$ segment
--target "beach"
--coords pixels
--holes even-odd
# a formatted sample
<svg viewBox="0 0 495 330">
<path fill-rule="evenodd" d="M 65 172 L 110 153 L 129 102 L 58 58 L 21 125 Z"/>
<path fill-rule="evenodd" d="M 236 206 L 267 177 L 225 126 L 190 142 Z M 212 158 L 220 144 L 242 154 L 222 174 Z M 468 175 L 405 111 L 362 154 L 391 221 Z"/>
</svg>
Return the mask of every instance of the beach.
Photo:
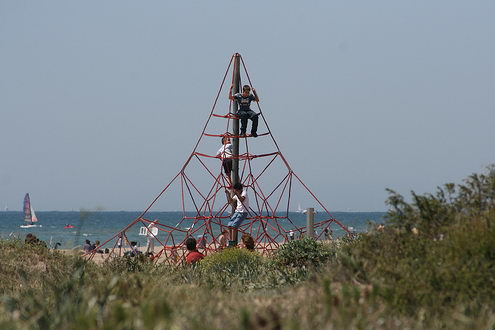
<svg viewBox="0 0 495 330">
<path fill-rule="evenodd" d="M 31 233 L 48 244 L 50 247 L 54 247 L 57 242 L 61 244 L 60 248 L 68 250 L 82 245 L 87 238 L 93 244 L 97 239 L 102 243 L 111 238 L 128 225 L 139 216 L 140 212 L 85 211 L 81 212 L 38 211 L 39 224 L 43 227 L 24 229 L 18 227 L 23 224 L 22 212 L 10 211 L 0 211 L 0 238 L 7 239 L 11 237 L 16 237 L 23 240 L 26 234 Z M 383 223 L 384 212 L 335 212 L 331 214 L 346 226 L 351 227 L 358 233 L 366 232 L 368 228 L 368 222 L 377 223 Z M 149 219 L 159 219 L 161 223 L 165 224 L 174 228 L 183 216 L 182 212 L 150 212 Z M 146 236 L 139 236 L 139 228 L 143 225 L 139 225 L 127 233 L 129 241 L 136 241 L 140 249 L 146 246 Z M 290 216 L 296 225 L 305 226 L 307 215 L 291 211 Z M 185 230 L 191 226 L 192 220 L 184 220 L 180 229 Z M 316 213 L 315 222 L 326 218 L 325 213 Z M 345 233 L 335 226 L 334 234 L 337 238 Z M 163 241 L 167 238 L 167 233 L 161 231 L 157 238 Z M 177 241 L 185 238 L 184 233 L 178 233 L 175 237 Z M 63 229 L 66 224 L 71 224 L 75 228 Z M 200 233 L 196 232 L 195 239 Z M 187 217 L 195 213 L 188 213 Z"/>
</svg>

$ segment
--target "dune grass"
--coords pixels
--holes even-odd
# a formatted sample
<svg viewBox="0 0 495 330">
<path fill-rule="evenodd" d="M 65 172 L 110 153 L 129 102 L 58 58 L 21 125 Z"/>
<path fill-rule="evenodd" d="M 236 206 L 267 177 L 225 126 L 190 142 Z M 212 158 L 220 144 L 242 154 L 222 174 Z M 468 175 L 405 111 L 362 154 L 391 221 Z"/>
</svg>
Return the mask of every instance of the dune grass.
<svg viewBox="0 0 495 330">
<path fill-rule="evenodd" d="M 491 167 L 486 174 L 470 176 L 462 185 L 448 185 L 449 193 L 440 188 L 435 194 L 413 195 L 412 202 L 408 204 L 403 197 L 391 191 L 390 199 L 389 224 L 383 228 L 375 228 L 353 240 L 330 243 L 321 243 L 306 239 L 289 243 L 269 258 L 242 249 L 230 249 L 209 256 L 194 267 L 156 266 L 130 258 L 124 258 L 100 265 L 37 246 L 26 245 L 17 241 L 0 241 L 0 329 L 306 329 L 310 328 L 341 329 L 474 329 L 493 329 L 495 324 L 495 173 Z"/>
</svg>

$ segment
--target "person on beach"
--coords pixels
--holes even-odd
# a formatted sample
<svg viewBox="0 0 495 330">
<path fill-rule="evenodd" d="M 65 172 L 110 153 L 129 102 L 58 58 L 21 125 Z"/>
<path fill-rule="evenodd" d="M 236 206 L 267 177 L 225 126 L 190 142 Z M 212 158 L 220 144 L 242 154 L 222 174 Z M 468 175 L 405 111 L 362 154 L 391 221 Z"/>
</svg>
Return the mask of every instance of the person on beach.
<svg viewBox="0 0 495 330">
<path fill-rule="evenodd" d="M 122 248 L 122 233 L 119 233 L 117 242 L 117 246 L 119 249 Z"/>
<path fill-rule="evenodd" d="M 85 242 L 82 247 L 84 253 L 88 253 L 92 251 L 92 246 L 90 242 L 90 240 L 86 239 Z"/>
<path fill-rule="evenodd" d="M 259 102 L 259 98 L 255 89 L 252 88 L 253 94 L 250 93 L 251 89 L 250 85 L 244 85 L 241 93 L 237 93 L 234 95 L 232 95 L 232 91 L 234 86 L 232 85 L 229 92 L 229 99 L 232 101 L 236 100 L 239 104 L 239 108 L 236 114 L 241 120 L 241 124 L 240 135 L 245 137 L 247 128 L 247 122 L 249 118 L 252 122 L 251 136 L 257 137 L 258 114 L 249 108 L 252 101 Z"/>
<path fill-rule="evenodd" d="M 232 195 L 227 190 L 226 193 L 228 203 L 235 207 L 235 211 L 230 220 L 228 224 L 229 230 L 229 237 L 228 246 L 232 247 L 237 245 L 238 229 L 242 223 L 246 218 L 248 214 L 249 206 L 249 201 L 248 197 L 247 192 L 243 187 L 242 183 L 237 183 L 233 185 Z"/>
<path fill-rule="evenodd" d="M 290 230 L 289 234 L 288 237 L 289 235 L 289 240 L 292 241 L 295 239 L 294 233 L 293 230 Z"/>
<path fill-rule="evenodd" d="M 158 222 L 158 219 L 155 219 L 154 221 L 150 223 L 147 227 L 147 233 L 146 231 L 147 240 L 146 255 L 149 255 L 149 253 L 154 253 L 154 250 L 155 236 L 153 233 L 154 229 L 156 228 L 155 233 L 158 229 L 155 224 Z"/>
<path fill-rule="evenodd" d="M 204 235 L 198 235 L 197 238 L 197 244 L 198 248 L 205 249 L 207 244 L 207 238 L 206 234 Z"/>
<path fill-rule="evenodd" d="M 325 240 L 332 240 L 333 233 L 331 229 L 327 228 L 324 229 L 324 234 Z"/>
<path fill-rule="evenodd" d="M 47 246 L 45 242 L 40 240 L 34 235 L 30 233 L 28 233 L 25 238 L 25 244 L 27 244 L 38 245 L 46 248 Z"/>
<path fill-rule="evenodd" d="M 243 247 L 250 251 L 254 251 L 255 249 L 255 244 L 254 240 L 252 236 L 246 233 L 242 235 L 241 239 Z"/>
<path fill-rule="evenodd" d="M 170 256 L 174 263 L 178 263 L 177 262 L 179 259 L 179 255 L 177 249 L 177 248 L 175 245 L 171 247 L 170 252 Z"/>
<path fill-rule="evenodd" d="M 130 241 L 130 246 L 131 250 L 124 253 L 124 256 L 130 257 L 134 257 L 140 255 L 141 253 L 142 252 L 138 250 L 137 243 L 136 241 L 132 241 L 131 243 Z"/>
<path fill-rule="evenodd" d="M 35 242 L 36 237 L 33 234 L 29 233 L 28 233 L 25 238 L 25 244 L 34 244 Z"/>
<path fill-rule="evenodd" d="M 217 151 L 216 156 L 218 158 L 222 159 L 222 166 L 229 182 L 229 186 L 231 183 L 231 179 L 232 163 L 233 165 L 232 158 L 232 146 L 230 138 L 228 136 L 224 136 L 223 138 L 222 136 L 222 147 Z"/>
<path fill-rule="evenodd" d="M 229 239 L 229 234 L 228 230 L 223 230 L 221 234 L 218 239 L 219 245 L 218 249 L 224 249 L 227 245 L 227 243 Z"/>
<path fill-rule="evenodd" d="M 92 247 L 93 247 L 93 250 L 96 250 L 101 244 L 99 240 L 96 240 Z M 104 251 L 100 249 L 99 249 L 95 252 L 102 254 L 104 253 Z"/>
<path fill-rule="evenodd" d="M 186 240 L 186 247 L 188 251 L 188 253 L 186 256 L 186 264 L 191 265 L 196 263 L 204 258 L 204 255 L 197 250 L 196 245 L 197 244 L 196 240 L 192 237 L 191 237 Z"/>
</svg>

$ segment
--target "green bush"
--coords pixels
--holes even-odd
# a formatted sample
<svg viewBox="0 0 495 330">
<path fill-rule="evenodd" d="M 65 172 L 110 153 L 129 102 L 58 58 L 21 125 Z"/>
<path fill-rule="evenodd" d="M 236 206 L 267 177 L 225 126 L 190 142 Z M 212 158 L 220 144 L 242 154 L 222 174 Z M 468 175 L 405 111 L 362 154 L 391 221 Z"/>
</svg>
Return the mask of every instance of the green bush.
<svg viewBox="0 0 495 330">
<path fill-rule="evenodd" d="M 245 249 L 233 248 L 228 248 L 220 252 L 214 253 L 204 258 L 199 264 L 198 270 L 201 282 L 214 286 L 220 286 L 226 288 L 233 286 L 231 285 L 243 286 L 247 283 L 255 281 L 259 278 L 264 268 L 264 262 L 263 257 L 256 253 Z"/>
<path fill-rule="evenodd" d="M 206 257 L 194 266 L 175 267 L 160 266 L 152 273 L 169 279 L 175 283 L 190 284 L 211 288 L 219 288 L 227 290 L 245 291 L 252 290 L 278 288 L 297 283 L 306 280 L 309 272 L 305 269 L 288 267 L 279 264 L 270 259 L 262 256 L 255 252 L 251 252 L 245 249 L 232 248 L 211 254 Z"/>
<path fill-rule="evenodd" d="M 296 267 L 318 267 L 335 256 L 335 249 L 330 244 L 322 243 L 310 238 L 303 238 L 303 239 L 291 241 L 281 246 L 275 253 L 274 260 L 281 265 Z"/>
<path fill-rule="evenodd" d="M 342 273 L 350 274 L 345 280 L 351 279 L 366 284 L 378 283 L 390 289 L 390 301 L 393 307 L 405 312 L 412 313 L 422 306 L 426 306 L 433 312 L 441 310 L 448 306 L 471 303 L 475 301 L 480 304 L 491 301 L 495 295 L 495 281 L 493 275 L 495 268 L 495 226 L 487 226 L 485 221 L 480 220 L 443 228 L 443 235 L 431 240 L 428 234 L 420 233 L 415 235 L 402 229 L 391 226 L 381 232 L 363 236 L 360 240 L 349 246 L 339 253 L 338 262 L 331 267 L 336 277 L 342 278 Z"/>
<path fill-rule="evenodd" d="M 211 254 L 205 257 L 200 263 L 202 270 L 209 272 L 220 272 L 229 271 L 233 273 L 237 273 L 247 268 L 258 268 L 262 262 L 262 257 L 258 253 L 250 251 L 246 249 L 234 248 L 227 248 L 220 252 Z"/>
<path fill-rule="evenodd" d="M 490 165 L 485 174 L 473 174 L 464 180 L 463 184 L 448 183 L 442 186 L 437 188 L 435 193 L 429 193 L 421 195 L 411 192 L 412 202 L 408 203 L 403 196 L 390 189 L 387 189 L 390 195 L 386 203 L 391 207 L 386 217 L 390 223 L 407 230 L 416 227 L 432 238 L 440 232 L 441 232 L 443 227 L 448 227 L 460 223 L 467 222 L 478 219 L 484 221 L 488 224 L 495 214 L 495 165 Z"/>
</svg>

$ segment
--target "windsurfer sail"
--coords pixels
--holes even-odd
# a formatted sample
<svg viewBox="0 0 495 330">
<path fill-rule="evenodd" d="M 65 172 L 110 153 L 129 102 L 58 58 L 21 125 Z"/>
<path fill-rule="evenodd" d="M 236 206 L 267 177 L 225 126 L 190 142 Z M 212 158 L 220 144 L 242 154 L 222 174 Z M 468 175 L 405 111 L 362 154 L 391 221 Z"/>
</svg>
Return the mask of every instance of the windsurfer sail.
<svg viewBox="0 0 495 330">
<path fill-rule="evenodd" d="M 22 228 L 26 228 L 41 227 L 41 225 L 36 224 L 38 221 L 37 217 L 33 208 L 31 204 L 30 199 L 29 193 L 26 193 L 23 204 L 24 218 L 25 223 L 27 224 L 19 226 Z"/>
</svg>

